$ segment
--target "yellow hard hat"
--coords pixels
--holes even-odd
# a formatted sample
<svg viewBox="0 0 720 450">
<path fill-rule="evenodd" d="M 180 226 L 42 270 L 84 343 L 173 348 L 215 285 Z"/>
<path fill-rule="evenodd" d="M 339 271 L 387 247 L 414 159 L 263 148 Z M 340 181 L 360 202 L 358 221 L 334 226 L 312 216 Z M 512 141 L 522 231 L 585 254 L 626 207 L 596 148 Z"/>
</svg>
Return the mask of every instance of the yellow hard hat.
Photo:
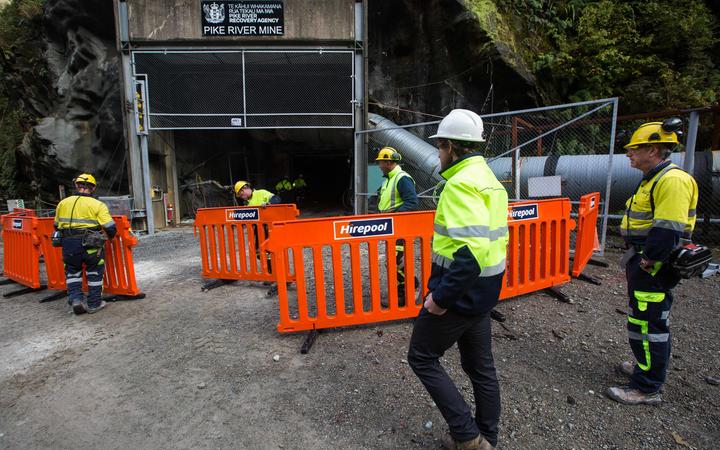
<svg viewBox="0 0 720 450">
<path fill-rule="evenodd" d="M 390 161 L 399 162 L 402 158 L 398 151 L 391 147 L 385 147 L 380 150 L 376 161 Z"/>
<path fill-rule="evenodd" d="M 234 191 L 236 195 L 238 195 L 240 191 L 244 186 L 249 185 L 249 182 L 242 180 L 238 181 L 237 181 L 234 186 Z"/>
<path fill-rule="evenodd" d="M 83 173 L 78 176 L 74 179 L 74 183 L 84 183 L 91 184 L 95 187 L 97 185 L 96 181 L 93 175 L 87 173 Z"/>
<path fill-rule="evenodd" d="M 625 149 L 635 149 L 641 145 L 650 144 L 679 144 L 677 132 L 682 124 L 680 119 L 675 118 L 660 122 L 649 122 L 642 125 L 633 133 L 629 143 L 624 146 Z"/>
</svg>

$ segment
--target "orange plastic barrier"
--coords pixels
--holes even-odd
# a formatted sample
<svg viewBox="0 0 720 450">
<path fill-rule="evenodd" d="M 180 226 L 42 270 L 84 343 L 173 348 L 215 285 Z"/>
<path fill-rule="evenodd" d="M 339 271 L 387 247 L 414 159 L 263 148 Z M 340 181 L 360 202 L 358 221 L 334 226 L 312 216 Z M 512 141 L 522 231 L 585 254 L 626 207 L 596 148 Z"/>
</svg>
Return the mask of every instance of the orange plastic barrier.
<svg viewBox="0 0 720 450">
<path fill-rule="evenodd" d="M 132 233 L 129 220 L 124 216 L 113 216 L 117 229 L 117 234 L 115 238 L 105 243 L 105 270 L 103 282 L 103 292 L 107 294 L 119 295 L 131 297 L 138 297 L 144 295 L 137 286 L 132 251 L 132 247 L 137 246 L 138 239 Z M 55 290 L 66 290 L 65 274 L 61 248 L 52 246 L 51 237 L 54 230 L 53 225 L 54 218 L 38 218 L 37 232 L 39 244 L 45 257 L 45 263 L 48 281 L 48 288 Z"/>
<path fill-rule="evenodd" d="M 272 233 L 265 247 L 271 252 L 277 278 L 280 318 L 277 328 L 282 333 L 378 322 L 416 317 L 422 305 L 416 303 L 415 289 L 422 290 L 423 298 L 430 273 L 431 251 L 430 243 L 433 232 L 434 211 L 323 218 L 273 223 Z M 398 239 L 405 239 L 406 306 L 398 306 L 395 246 Z M 291 306 L 286 285 L 287 274 L 292 266 L 297 286 L 297 302 Z M 417 239 L 420 244 L 420 286 L 415 286 L 414 276 L 416 272 L 415 245 Z M 380 254 L 384 255 L 387 278 L 386 286 L 381 286 L 380 269 Z M 345 274 L 350 274 L 351 300 L 345 303 Z M 381 293 L 384 287 L 388 292 L 387 306 L 382 306 Z M 305 249 L 311 253 L 311 270 L 305 259 Z M 334 301 L 328 301 L 328 288 L 332 284 Z M 363 290 L 369 291 L 369 301 L 364 303 Z M 308 299 L 308 286 L 314 291 L 314 299 Z M 331 261 L 331 268 L 327 270 L 326 260 Z M 363 262 L 367 269 L 366 273 L 362 272 Z M 291 251 L 292 261 L 288 257 Z"/>
<path fill-rule="evenodd" d="M 507 267 L 500 299 L 506 299 L 570 282 L 569 263 L 570 233 L 576 223 L 570 218 L 571 206 L 569 199 L 565 198 L 557 199 L 517 202 L 509 204 L 508 215 L 509 242 L 507 252 Z"/>
<path fill-rule="evenodd" d="M 578 230 L 576 235 L 576 239 L 572 275 L 578 278 L 590 259 L 595 249 L 595 244 L 597 240 L 597 220 L 599 211 L 600 197 L 600 193 L 596 192 L 581 197 L 578 213 Z"/>
<path fill-rule="evenodd" d="M 37 237 L 36 231 L 38 224 L 38 219 L 34 214 L 21 215 L 15 212 L 2 216 L 2 238 L 4 242 L 3 258 L 4 276 L 11 280 L 30 288 L 37 289 L 41 288 L 39 267 L 40 251 L 40 243 Z"/>
<path fill-rule="evenodd" d="M 29 216 L 36 217 L 36 215 L 35 210 L 24 208 L 14 208 L 13 211 L 8 214 L 8 215 L 19 216 Z"/>
<path fill-rule="evenodd" d="M 326 218 L 273 223 L 274 230 L 265 247 L 272 253 L 277 275 L 280 316 L 278 332 L 290 332 L 371 323 L 415 317 L 422 305 L 412 300 L 404 307 L 399 307 L 396 289 L 397 283 L 394 247 L 398 239 L 405 239 L 406 286 L 405 299 L 414 299 L 415 246 L 407 243 L 420 242 L 421 291 L 423 299 L 430 272 L 434 211 Z M 552 287 L 569 281 L 569 261 L 570 233 L 576 224 L 570 217 L 571 206 L 568 198 L 520 202 L 509 205 L 507 268 L 500 299 L 504 299 Z M 387 272 L 387 306 L 381 305 L 381 286 L 378 254 L 383 240 Z M 291 266 L 294 270 L 297 286 L 297 299 L 290 300 L 285 282 Z M 351 302 L 346 302 L 344 274 L 351 274 Z M 305 250 L 310 251 L 312 269 L 307 267 Z M 329 301 L 326 294 L 331 284 L 334 301 Z M 361 272 L 362 263 L 366 261 L 367 273 Z M 364 302 L 364 292 L 369 292 L 369 302 Z M 350 256 L 344 258 L 343 247 Z M 309 290 L 315 293 L 309 297 Z"/>
<path fill-rule="evenodd" d="M 197 210 L 195 225 L 195 233 L 199 231 L 202 267 L 201 275 L 205 278 L 232 280 L 274 281 L 275 277 L 268 268 L 267 259 L 261 244 L 267 240 L 269 232 L 273 229 L 273 221 L 295 220 L 300 213 L 294 204 L 280 204 L 263 207 L 237 207 L 203 208 Z"/>
</svg>

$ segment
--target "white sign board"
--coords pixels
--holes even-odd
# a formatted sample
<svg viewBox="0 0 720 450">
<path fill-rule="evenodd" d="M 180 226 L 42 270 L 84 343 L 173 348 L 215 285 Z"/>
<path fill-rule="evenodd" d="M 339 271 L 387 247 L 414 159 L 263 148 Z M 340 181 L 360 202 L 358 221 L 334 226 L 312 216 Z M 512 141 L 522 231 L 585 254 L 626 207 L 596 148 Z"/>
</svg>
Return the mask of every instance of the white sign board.
<svg viewBox="0 0 720 450">
<path fill-rule="evenodd" d="M 10 200 L 7 200 L 8 211 L 12 213 L 14 209 L 19 208 L 25 208 L 23 199 L 14 199 Z"/>
<path fill-rule="evenodd" d="M 545 197 L 557 197 L 562 195 L 561 182 L 561 176 L 548 176 L 544 177 L 534 177 L 528 178 L 528 195 L 530 198 Z"/>
</svg>

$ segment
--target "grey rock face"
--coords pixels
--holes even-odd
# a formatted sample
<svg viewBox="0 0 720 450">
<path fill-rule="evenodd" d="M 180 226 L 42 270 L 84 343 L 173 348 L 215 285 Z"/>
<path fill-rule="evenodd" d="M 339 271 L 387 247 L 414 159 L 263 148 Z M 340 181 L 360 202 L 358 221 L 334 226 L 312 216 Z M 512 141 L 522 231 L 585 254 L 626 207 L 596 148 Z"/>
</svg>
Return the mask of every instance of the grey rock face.
<svg viewBox="0 0 720 450">
<path fill-rule="evenodd" d="M 422 2 L 370 2 L 368 12 L 369 64 L 368 73 L 370 110 L 399 123 L 417 122 L 431 120 L 428 116 L 406 112 L 416 111 L 442 116 L 454 108 L 466 108 L 482 113 L 508 109 L 533 103 L 534 89 L 532 79 L 507 61 L 508 49 L 485 30 L 465 1 L 430 0 Z"/>
<path fill-rule="evenodd" d="M 53 99 L 40 111 L 46 115 L 35 127 L 24 145 L 23 151 L 32 157 L 32 177 L 37 180 L 42 179 L 42 191 L 57 192 L 57 184 L 69 184 L 71 177 L 78 172 L 91 172 L 97 176 L 99 193 L 116 192 L 123 182 L 122 172 L 124 151 L 120 96 L 119 60 L 115 46 L 112 2 L 92 2 L 76 0 L 49 0 L 45 8 L 43 25 L 46 48 L 45 55 L 51 74 Z"/>
</svg>

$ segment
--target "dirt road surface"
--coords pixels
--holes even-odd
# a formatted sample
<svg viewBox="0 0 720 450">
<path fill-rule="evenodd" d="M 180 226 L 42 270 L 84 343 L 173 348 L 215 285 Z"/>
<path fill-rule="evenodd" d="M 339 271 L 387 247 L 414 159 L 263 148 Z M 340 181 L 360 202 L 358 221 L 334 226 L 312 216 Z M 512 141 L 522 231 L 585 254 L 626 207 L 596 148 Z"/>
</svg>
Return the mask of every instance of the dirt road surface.
<svg viewBox="0 0 720 450">
<path fill-rule="evenodd" d="M 95 449 L 99 448 L 396 449 L 437 448 L 446 428 L 440 414 L 405 361 L 412 321 L 342 329 L 321 333 L 309 354 L 298 353 L 305 335 L 277 333 L 278 299 L 266 297 L 267 287 L 255 282 L 239 283 L 202 293 L 198 244 L 187 227 L 142 239 L 134 254 L 139 285 L 147 295 L 145 300 L 113 303 L 96 315 L 73 316 L 64 301 L 39 304 L 44 292 L 0 300 L 0 448 Z M 508 318 L 503 324 L 493 321 L 494 353 L 501 383 L 503 408 L 499 449 L 628 449 L 717 448 L 720 440 L 720 388 L 705 379 L 720 376 L 720 277 L 685 281 L 677 290 L 672 317 L 673 357 L 662 405 L 631 407 L 615 403 L 602 395 L 607 387 L 624 382 L 613 366 L 630 356 L 625 329 L 626 293 L 623 273 L 614 264 L 607 268 L 590 266 L 587 272 L 602 281 L 601 287 L 575 280 L 561 289 L 575 302 L 567 305 L 541 293 L 503 302 L 496 308 Z M 443 361 L 470 401 L 473 392 L 460 367 L 456 348 L 450 350 Z M 0 291 L 9 292 L 14 286 L 1 286 Z"/>
</svg>

